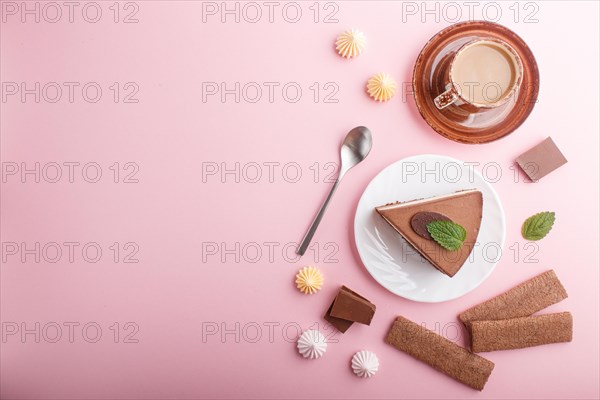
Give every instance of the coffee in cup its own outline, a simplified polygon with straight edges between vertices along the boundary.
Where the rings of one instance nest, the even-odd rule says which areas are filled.
[[[469,42],[460,47],[456,52],[450,63],[448,70],[446,91],[435,98],[434,103],[439,110],[454,104],[458,106],[465,105],[474,111],[481,108],[491,108],[500,106],[512,98],[519,89],[522,81],[523,71],[523,66],[520,58],[516,51],[506,43],[497,39],[478,39]]]

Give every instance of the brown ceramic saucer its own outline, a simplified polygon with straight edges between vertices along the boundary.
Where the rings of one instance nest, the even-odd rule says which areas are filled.
[[[530,114],[537,100],[539,88],[539,73],[536,61],[530,49],[520,37],[504,26],[486,21],[470,21],[456,24],[442,30],[429,40],[418,57],[413,72],[413,87],[416,104],[421,115],[430,126],[441,135],[451,140],[463,143],[478,144],[493,141],[508,135],[521,125]],[[523,63],[524,70],[521,88],[515,98],[499,107],[485,110],[475,113],[470,113],[452,105],[440,111],[434,104],[434,98],[445,91],[445,83],[441,77],[457,49],[469,41],[481,38],[495,38],[504,41],[516,50]]]

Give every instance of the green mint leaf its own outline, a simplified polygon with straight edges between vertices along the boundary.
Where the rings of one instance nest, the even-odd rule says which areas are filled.
[[[448,250],[454,251],[460,248],[466,238],[466,231],[462,226],[451,221],[446,221],[436,220],[438,221],[433,221],[427,224],[427,229],[432,237],[439,245]]]
[[[536,241],[542,239],[549,233],[552,228],[555,221],[555,213],[546,211],[545,212],[541,212],[530,217],[523,223],[522,228],[522,235],[524,239],[532,241]]]

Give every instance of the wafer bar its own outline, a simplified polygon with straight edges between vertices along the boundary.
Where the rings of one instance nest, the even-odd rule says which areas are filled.
[[[564,299],[568,296],[565,290],[552,269],[522,283],[506,292],[487,301],[471,308],[459,314],[459,318],[465,325],[470,330],[469,323],[476,320],[498,320],[515,318],[528,316]]]
[[[491,321],[471,321],[471,337],[472,343],[471,347],[473,352],[482,352],[525,348],[547,344],[572,341],[573,324],[572,315],[568,312],[557,313],[503,320]]]
[[[385,342],[404,352],[456,380],[477,390],[483,389],[494,367],[494,363],[463,348],[443,337],[399,315],[396,319],[388,333]]]

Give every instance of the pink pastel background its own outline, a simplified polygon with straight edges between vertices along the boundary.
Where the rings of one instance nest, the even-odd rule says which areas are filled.
[[[98,103],[86,103],[77,89],[72,104],[65,93],[58,103],[8,96],[1,102],[1,154],[4,172],[13,164],[98,163],[103,173],[99,183],[87,183],[77,172],[71,184],[64,169],[60,182],[34,181],[33,176],[5,175],[1,192],[3,259],[0,276],[2,333],[0,394],[4,398],[530,398],[599,398],[598,111],[598,2],[549,1],[517,4],[500,2],[501,22],[523,37],[536,55],[541,75],[540,99],[529,119],[510,137],[477,147],[453,143],[437,135],[422,120],[406,87],[418,52],[431,36],[451,23],[454,13],[437,2],[439,21],[416,1],[417,15],[402,15],[407,3],[354,1],[317,4],[319,23],[315,23],[314,2],[297,2],[303,14],[296,24],[281,17],[286,2],[277,2],[272,23],[262,2],[262,19],[255,23],[204,15],[201,1],[119,3],[119,20],[135,10],[138,23],[114,23],[113,2],[98,2],[103,12],[99,23],[84,21],[80,2],[71,24],[66,13],[59,22],[25,20],[6,12],[7,2],[2,0],[0,81],[29,83],[97,82],[104,91]],[[365,186],[385,166],[404,157],[423,153],[442,154],[468,161],[500,164],[503,176],[493,185],[503,202],[507,220],[507,238],[502,259],[489,279],[465,297],[439,304],[414,303],[391,294],[373,280],[358,259],[353,237],[354,210]],[[462,344],[465,332],[457,330],[457,313],[547,269],[554,269],[571,296],[543,312],[572,311],[575,325],[574,342],[484,355],[497,365],[482,394],[460,384],[384,344],[383,339],[394,317],[400,314],[435,329]],[[321,317],[341,283],[373,300],[378,309],[371,327],[355,325],[347,333],[334,335],[324,359],[304,361],[296,352],[293,340],[298,328],[316,327],[331,334]],[[367,160],[345,177],[315,238],[316,246],[297,262],[281,251],[285,244],[299,241],[328,190],[326,162],[337,162],[339,144],[347,131],[358,124],[371,128],[375,144]],[[514,180],[514,157],[551,135],[570,163],[535,184]],[[257,82],[298,83],[303,93],[298,103],[287,102],[276,88],[272,104],[265,93],[258,103],[213,96],[202,102],[202,82]],[[35,243],[94,242],[104,251],[98,263],[86,262],[78,249],[71,263],[65,253],[56,263],[8,254],[7,244],[19,242],[32,249]],[[523,219],[544,209],[557,212],[556,226],[531,258],[519,231]],[[201,176],[208,163],[233,167],[237,161],[242,166],[279,162],[271,183],[265,166],[259,183],[228,175]],[[360,28],[368,37],[367,51],[354,61],[342,60],[332,49],[336,35],[348,28]],[[367,77],[378,72],[389,72],[399,83],[400,93],[389,103],[376,104],[363,92]],[[297,268],[318,265],[327,280],[322,292],[310,297],[300,294],[292,284]],[[351,356],[360,349],[376,351],[382,365],[378,374],[370,380],[357,379],[348,367]],[[126,82],[138,84],[137,103],[114,102],[109,86],[118,81],[124,96]],[[206,255],[206,243],[218,243],[241,252]],[[126,162],[136,163],[138,183],[123,183]],[[40,343],[33,335],[8,334],[14,326],[34,329],[40,323]],[[94,330],[83,336],[82,326],[96,323],[103,331],[97,343],[90,343]],[[136,263],[123,263],[129,241],[137,245]],[[336,103],[325,103],[322,97],[337,85]],[[293,184],[295,169],[282,170],[283,165],[299,165],[302,176]],[[78,323],[71,344],[65,323]],[[117,184],[110,166],[117,161],[121,172]],[[116,241],[121,249],[116,263],[110,246]],[[316,81],[321,89],[317,103],[310,88]],[[473,18],[481,20],[484,3],[478,3]],[[262,257],[254,262],[256,243],[262,248]],[[56,326],[62,326],[62,337],[53,342]],[[332,11],[338,23],[322,23]],[[468,19],[468,7],[458,2],[464,13],[461,20]],[[272,257],[264,243],[273,242]]]

